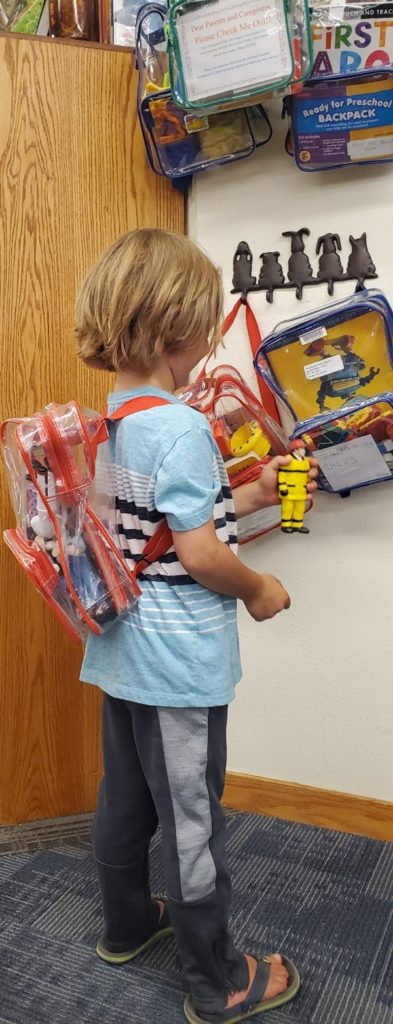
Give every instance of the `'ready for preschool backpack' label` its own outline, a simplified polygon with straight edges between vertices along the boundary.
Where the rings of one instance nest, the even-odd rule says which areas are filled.
[[[306,170],[327,169],[328,167],[366,161],[393,159],[393,78],[375,82],[343,82],[315,85],[293,98],[292,117],[295,157],[299,166]]]

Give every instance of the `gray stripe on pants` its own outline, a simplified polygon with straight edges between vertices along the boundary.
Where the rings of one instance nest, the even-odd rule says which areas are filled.
[[[208,752],[208,736],[209,708],[158,708],[164,755],[174,814],[182,896],[183,901],[195,901],[203,899],[214,892],[216,883],[216,869],[210,850],[209,843],[212,833],[212,823],[209,796],[206,779]]]

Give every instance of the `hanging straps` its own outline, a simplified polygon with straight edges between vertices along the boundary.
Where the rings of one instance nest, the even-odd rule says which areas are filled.
[[[262,341],[260,330],[254,313],[246,298],[240,297],[235,303],[232,309],[227,315],[222,325],[221,332],[223,336],[229,331],[235,321],[241,307],[245,307],[246,326],[252,354],[254,361]],[[261,376],[257,373],[257,378],[261,401],[265,410],[278,425],[281,425],[279,414],[274,396]],[[206,367],[213,353],[211,350],[204,365],[198,376],[198,380],[206,375]]]

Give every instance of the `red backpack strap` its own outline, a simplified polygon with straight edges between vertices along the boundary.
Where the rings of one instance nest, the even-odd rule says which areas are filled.
[[[105,412],[105,418],[111,422],[114,421],[119,421],[124,418],[140,411],[144,411],[156,407],[173,404],[169,400],[156,396],[138,396],[127,401],[112,413]]]
[[[221,332],[223,336],[230,330],[238,314],[241,307],[245,306],[246,326],[254,361],[262,340],[260,330],[254,312],[246,299],[239,298],[235,303],[232,309],[227,315],[222,325]],[[262,404],[267,413],[271,416],[274,421],[280,425],[280,418],[274,396],[261,376],[257,372],[257,380]],[[206,368],[210,359],[213,354],[213,350],[211,350],[198,376],[198,380],[204,377],[207,373]]]
[[[146,544],[143,550],[141,559],[136,564],[134,570],[134,575],[137,576],[142,572],[150,565],[157,561],[169,550],[173,543],[172,534],[165,520]],[[105,418],[111,422],[115,421],[120,421],[124,418],[135,413],[148,410],[152,408],[172,404],[169,400],[156,396],[139,396],[127,401],[111,414],[106,413]]]
[[[172,547],[173,541],[172,534],[165,519],[155,533],[146,544],[143,550],[141,559],[136,563],[134,571],[135,576],[137,576],[153,563],[160,560],[165,553]]]
[[[262,341],[262,338],[257,320],[253,311],[247,300],[244,301],[246,316],[246,326],[254,361]],[[257,378],[262,404],[268,414],[272,417],[274,421],[280,424],[280,419],[274,395],[258,372]]]

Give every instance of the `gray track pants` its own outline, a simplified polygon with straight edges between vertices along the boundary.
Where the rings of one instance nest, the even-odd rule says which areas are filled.
[[[104,695],[104,776],[101,785],[94,828],[94,849],[102,894],[105,923],[104,940],[113,952],[137,946],[147,939],[157,925],[157,905],[152,903],[149,882],[148,847],[159,821],[162,828],[162,846],[169,907],[177,945],[195,1006],[201,1013],[222,1013],[229,991],[246,988],[248,981],[248,969],[243,956],[236,949],[228,931],[231,886],[225,854],[225,816],[220,804],[225,778],[227,708],[157,708],[127,702]]]

